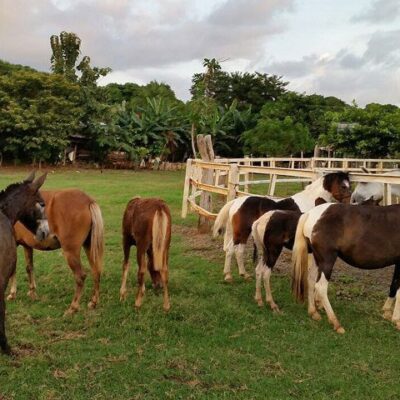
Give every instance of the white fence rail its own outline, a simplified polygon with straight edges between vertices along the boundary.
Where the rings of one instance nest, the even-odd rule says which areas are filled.
[[[383,175],[382,173],[395,169],[400,164],[400,160],[360,159],[318,158],[252,158],[246,157],[239,159],[217,159],[218,162],[207,162],[196,159],[187,161],[182,206],[182,218],[186,217],[190,207],[192,211],[211,219],[215,219],[216,214],[199,206],[195,200],[204,192],[213,193],[226,196],[226,202],[240,196],[249,195],[258,195],[249,191],[250,185],[268,184],[268,190],[266,194],[271,197],[275,197],[276,183],[310,182],[316,179],[321,172],[330,171],[345,170],[349,172],[352,182],[378,182],[384,184],[384,204],[392,204],[392,189],[391,185],[396,184],[400,185],[400,176],[392,175]],[[213,170],[213,183],[202,183],[203,170]],[[377,174],[369,174],[360,172],[362,166],[369,169]],[[265,175],[266,179],[259,179]]]

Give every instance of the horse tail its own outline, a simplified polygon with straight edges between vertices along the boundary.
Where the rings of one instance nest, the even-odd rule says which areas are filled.
[[[170,224],[168,214],[162,209],[156,211],[153,218],[152,231],[152,244],[153,258],[154,270],[159,271],[167,268],[168,246],[168,233],[170,228]]]
[[[253,257],[253,261],[254,265],[257,262],[258,254],[264,251],[264,246],[263,239],[260,235],[259,229],[260,219],[257,219],[252,225],[252,234],[254,242]]]
[[[308,213],[304,213],[300,218],[297,226],[294,243],[292,255],[293,270],[292,275],[292,292],[298,302],[303,302],[307,291],[307,287],[308,259],[308,244],[303,232],[304,226],[306,222],[308,217]]]
[[[222,234],[226,225],[229,215],[229,211],[235,200],[231,200],[222,207],[218,214],[213,227],[213,237],[215,238]]]
[[[104,225],[102,216],[101,211],[99,206],[96,202],[92,202],[89,206],[92,221],[90,245],[90,257],[93,262],[98,266],[99,273],[102,269],[102,263],[104,251]]]

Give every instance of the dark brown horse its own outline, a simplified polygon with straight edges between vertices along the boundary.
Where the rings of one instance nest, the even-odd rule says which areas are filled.
[[[10,350],[5,333],[5,292],[10,276],[15,272],[16,264],[16,244],[13,229],[13,225],[19,220],[26,226],[29,231],[39,239],[45,239],[49,232],[48,225],[44,209],[44,202],[38,190],[42,185],[46,178],[46,174],[33,181],[34,177],[33,172],[23,183],[9,185],[4,191],[0,192],[0,347],[4,353],[9,354]]]
[[[383,308],[385,318],[390,319],[400,328],[400,205],[396,205],[381,207],[338,204],[324,204],[313,209],[301,216],[298,223],[293,250],[293,259],[294,267],[292,283],[293,292],[298,300],[303,300],[308,288],[308,312],[315,319],[321,319],[315,306],[315,299],[323,306],[330,322],[338,333],[345,333],[332,308],[328,298],[328,284],[335,261],[338,256],[352,266],[364,269],[377,269],[396,264],[388,298]],[[311,248],[315,262],[308,271],[307,253]]]
[[[36,285],[33,273],[33,249],[46,251],[62,248],[64,256],[74,275],[76,284],[75,293],[71,304],[65,314],[75,313],[79,308],[79,304],[86,276],[82,266],[80,254],[83,246],[89,261],[94,281],[93,293],[88,308],[95,308],[99,301],[99,291],[103,260],[104,237],[103,226],[103,221],[100,208],[94,200],[82,191],[74,189],[52,191],[40,191],[43,197],[50,230],[50,235],[45,241],[39,241],[21,224],[17,223],[14,227],[17,244],[22,245],[25,253],[26,267],[29,279],[29,296],[34,299],[36,295]],[[14,299],[16,295],[16,279],[14,274],[11,280],[11,287],[8,299]]]
[[[349,200],[351,195],[349,175],[340,171],[326,174],[320,177],[308,186],[302,191],[288,198],[278,201],[266,197],[256,196],[246,196],[237,198],[227,203],[219,212],[213,228],[213,236],[216,237],[225,230],[224,241],[224,250],[226,253],[224,271],[225,281],[232,282],[231,265],[231,260],[234,252],[235,253],[240,275],[246,278],[250,277],[245,270],[244,261],[244,255],[245,245],[251,232],[252,225],[260,216],[269,211],[274,210],[289,210],[299,212],[305,212],[311,209],[319,202],[330,202],[336,200],[340,202]]]
[[[135,307],[140,308],[145,289],[144,280],[144,276],[147,269],[150,273],[154,287],[162,285],[163,289],[163,306],[165,311],[170,310],[170,304],[168,292],[168,259],[171,236],[171,218],[169,208],[163,200],[151,198],[143,199],[137,197],[131,200],[128,204],[124,213],[122,226],[124,259],[123,266],[122,281],[120,291],[120,299],[125,301],[126,295],[126,284],[129,267],[129,261],[130,249],[133,244],[137,247],[137,256],[138,270],[137,279],[138,291],[136,296]]]

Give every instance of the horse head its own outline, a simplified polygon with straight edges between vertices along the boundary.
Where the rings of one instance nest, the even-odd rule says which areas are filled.
[[[340,171],[336,172],[329,173],[323,176],[323,188],[330,193],[335,200],[342,203],[349,203],[351,196],[351,188],[349,175],[347,172]]]
[[[45,203],[39,191],[45,180],[47,175],[47,172],[35,180],[34,179],[34,173],[31,173],[22,183],[10,185],[4,192],[3,199],[5,213],[14,223],[18,220],[30,231],[34,234],[36,239],[40,241],[45,239],[49,233],[49,228],[45,210]]]

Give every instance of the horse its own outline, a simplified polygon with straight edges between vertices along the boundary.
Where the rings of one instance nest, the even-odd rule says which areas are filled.
[[[44,202],[38,190],[43,184],[46,178],[46,173],[34,181],[34,171],[21,183],[10,184],[6,189],[0,192],[0,348],[6,354],[10,354],[11,350],[7,340],[5,329],[5,292],[10,276],[14,273],[16,266],[16,244],[13,230],[13,226],[18,220],[25,225],[28,230],[39,240],[45,239],[49,233],[49,229],[44,208]]]
[[[296,231],[295,240],[293,248],[293,265],[292,290],[297,300],[303,301],[308,285],[308,314],[318,321],[321,317],[315,307],[315,297],[327,313],[328,319],[336,332],[341,333],[345,332],[332,308],[327,295],[328,285],[335,261],[338,256],[351,266],[363,269],[378,269],[395,264],[394,272],[389,291],[389,295],[383,307],[384,317],[392,320],[396,327],[400,330],[400,233],[398,227],[400,223],[400,205],[394,205],[381,207],[340,204],[323,204],[307,212],[300,217]],[[308,274],[308,264],[307,260],[309,249],[313,254]],[[394,304],[394,312],[390,311]]]
[[[351,199],[351,203],[356,204],[360,203],[368,199],[372,199],[379,202],[383,199],[384,193],[384,184],[377,182],[359,182],[355,188],[352,194]],[[400,196],[400,185],[392,185],[392,195]],[[394,170],[387,172],[383,173],[383,175],[391,175],[400,176],[400,170]],[[370,173],[370,171],[363,167],[362,171],[366,173]]]
[[[168,291],[168,264],[169,250],[171,238],[171,218],[170,211],[166,203],[162,200],[154,198],[145,198],[135,197],[128,203],[123,216],[122,227],[124,262],[122,269],[122,281],[120,289],[120,301],[126,300],[126,284],[129,267],[129,261],[130,249],[133,244],[137,247],[137,260],[138,266],[137,281],[138,289],[134,306],[138,309],[141,307],[143,296],[145,291],[144,276],[147,268],[151,276],[154,288],[161,286],[163,287],[163,307],[166,312],[170,309],[170,303]]]
[[[292,251],[294,242],[297,225],[300,217],[302,213],[295,211],[274,210],[264,214],[252,224],[252,234],[255,246],[255,251],[253,261],[255,263],[257,253],[259,257],[256,269],[256,289],[255,300],[259,306],[263,306],[263,302],[261,292],[261,284],[263,279],[266,293],[266,301],[274,312],[279,312],[279,308],[274,301],[272,295],[270,287],[270,278],[273,269],[284,247]],[[379,205],[380,202],[371,198],[360,203],[363,205]],[[318,200],[315,205],[326,204],[322,200]],[[344,199],[349,201],[349,198]]]
[[[225,227],[224,244],[223,248],[225,252],[224,279],[228,282],[232,282],[231,265],[231,260],[234,252],[235,253],[240,275],[246,279],[250,277],[245,270],[244,261],[244,252],[246,243],[251,232],[252,225],[260,216],[269,211],[274,210],[289,210],[299,212],[305,212],[314,207],[317,202],[324,201],[329,202],[333,200],[342,201],[349,199],[351,194],[350,181],[348,173],[340,171],[326,174],[320,177],[310,184],[302,191],[288,198],[278,201],[266,197],[256,196],[248,196],[240,197],[231,201],[224,205],[218,214],[213,229],[213,236],[214,238],[221,234]]]
[[[79,304],[84,285],[86,274],[81,263],[81,247],[85,250],[91,268],[94,284],[92,297],[88,304],[88,308],[92,309],[96,307],[99,302],[100,280],[102,271],[104,244],[104,231],[102,215],[99,205],[85,193],[76,189],[66,189],[51,191],[40,191],[44,201],[50,230],[50,234],[46,240],[37,240],[20,222],[14,225],[15,236],[17,244],[23,246],[29,283],[29,290],[28,294],[32,299],[36,299],[36,284],[33,273],[33,250],[49,251],[61,248],[65,259],[74,275],[75,281],[75,293],[71,304],[64,315],[72,314],[79,310]],[[11,286],[8,300],[16,299],[16,273],[11,278]]]

